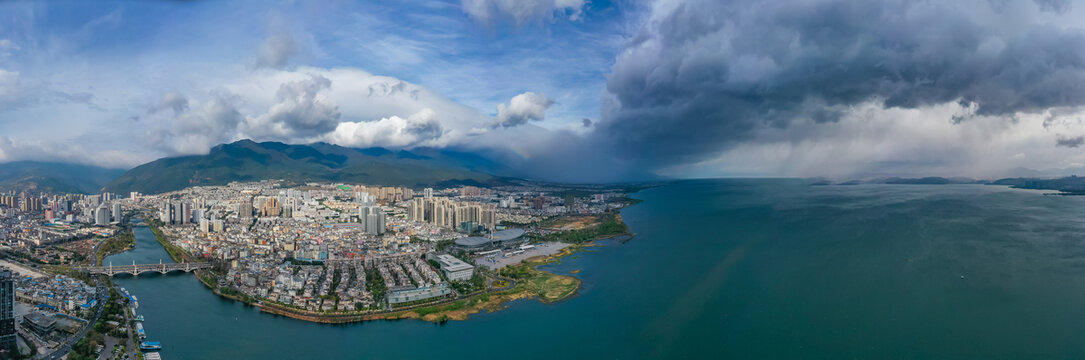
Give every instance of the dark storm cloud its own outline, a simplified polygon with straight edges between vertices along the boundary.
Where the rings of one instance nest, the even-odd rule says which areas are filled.
[[[786,2],[690,0],[659,13],[633,38],[617,60],[607,81],[608,99],[598,131],[622,156],[644,159],[656,165],[699,161],[750,139],[756,130],[771,127],[784,128],[800,118],[820,123],[835,122],[849,107],[874,101],[888,108],[911,108],[959,101],[974,107],[976,115],[1011,115],[1018,112],[1039,112],[1053,107],[1085,105],[1085,36],[1081,31],[1038,20],[1068,11],[1070,4],[1060,0],[1028,1],[812,1]]]
[[[1063,147],[1075,148],[1079,147],[1085,143],[1085,136],[1067,137],[1059,136],[1056,141],[1056,145]]]

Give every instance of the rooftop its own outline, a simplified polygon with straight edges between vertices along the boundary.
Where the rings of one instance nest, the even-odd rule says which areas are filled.
[[[479,246],[487,244],[491,241],[490,239],[481,237],[466,237],[455,240],[455,244],[459,246],[463,246],[470,247]]]
[[[440,254],[442,255],[437,255],[437,259],[440,264],[442,269],[448,271],[461,271],[473,268],[474,267],[470,265],[465,262],[450,255],[444,254]]]
[[[516,228],[495,232],[492,236],[493,240],[498,241],[507,241],[516,239],[524,235],[525,231],[522,229]]]

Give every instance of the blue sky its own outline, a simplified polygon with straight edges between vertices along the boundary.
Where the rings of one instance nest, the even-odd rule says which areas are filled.
[[[85,147],[130,153],[113,159],[74,159],[116,166],[129,166],[161,156],[201,152],[199,148],[174,149],[141,144],[138,138],[170,126],[170,119],[146,114],[167,93],[180,93],[192,105],[205,100],[208,92],[253,80],[243,78],[271,76],[266,72],[305,73],[315,69],[353,69],[401,80],[428,89],[454,103],[475,109],[482,118],[497,116],[497,106],[524,92],[542,94],[553,102],[545,109],[545,120],[531,123],[545,129],[583,128],[583,119],[598,120],[606,73],[629,35],[631,19],[636,18],[637,7],[600,1],[569,8],[548,8],[518,20],[510,14],[495,14],[484,18],[470,15],[459,1],[349,2],[152,2],[22,2],[1,4],[5,19],[0,24],[0,39],[9,44],[0,60],[0,70],[18,75],[18,94],[5,97],[0,110],[0,134],[31,149],[42,149],[38,157],[66,157],[64,148]],[[341,113],[341,121],[371,121],[367,114]],[[236,94],[256,114],[259,101],[246,99],[251,94]],[[270,137],[265,140],[299,141],[307,139]],[[276,93],[273,88],[252,97],[267,97]],[[405,118],[413,113],[388,113]]]
[[[777,176],[824,176],[836,178],[883,176],[958,175],[990,178],[1015,175],[1023,168],[1068,174],[1085,169],[1085,94],[1080,84],[1085,83],[1085,3],[1075,0],[966,0],[949,2],[812,0],[786,2],[695,0],[593,1],[580,0],[300,1],[185,1],[0,2],[0,162],[23,160],[63,161],[124,168],[165,156],[203,153],[216,144],[243,139],[305,143],[323,141],[345,146],[436,147],[473,151],[498,159],[530,177],[574,181],[626,180],[652,177]]]

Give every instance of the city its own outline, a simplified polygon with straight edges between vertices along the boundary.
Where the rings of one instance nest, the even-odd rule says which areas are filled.
[[[409,359],[1085,359],[1085,72],[1085,0],[277,0],[179,1],[151,0],[0,0],[0,360]]]
[[[474,312],[499,310],[506,301],[530,296],[552,303],[574,294],[580,282],[575,278],[538,271],[533,268],[573,253],[593,240],[622,237],[629,233],[615,213],[634,203],[621,188],[593,187],[583,188],[527,183],[494,187],[411,188],[334,183],[288,184],[280,179],[233,183],[221,186],[199,186],[153,195],[133,192],[125,196],[109,193],[90,195],[21,192],[0,195],[0,219],[5,225],[0,242],[10,291],[0,301],[15,301],[9,317],[17,325],[4,335],[20,340],[5,342],[5,351],[59,357],[70,351],[73,357],[92,355],[113,358],[159,356],[160,342],[146,341],[137,299],[122,287],[111,285],[112,276],[138,276],[147,271],[165,274],[175,271],[193,272],[208,289],[220,296],[259,307],[261,311],[307,321],[337,323],[410,317],[438,323],[465,319]],[[134,248],[133,227],[149,227],[171,258],[157,264],[115,264],[105,258]]]

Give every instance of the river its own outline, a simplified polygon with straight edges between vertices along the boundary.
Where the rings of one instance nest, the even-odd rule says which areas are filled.
[[[522,299],[502,311],[440,325],[414,320],[382,321],[345,325],[317,324],[260,313],[257,309],[216,297],[190,273],[117,278],[116,282],[138,297],[149,340],[163,342],[165,359],[291,359],[340,358],[357,359],[510,358],[524,359],[761,358],[1085,358],[1085,240],[1085,197],[1042,196],[1038,192],[979,185],[897,185],[811,186],[800,180],[714,180],[680,182],[636,193],[645,202],[621,211],[636,237],[625,244],[609,242],[545,268],[562,274],[576,270],[585,284],[577,296],[551,305]],[[136,227],[136,249],[106,258],[116,265],[170,261],[147,227]]]

